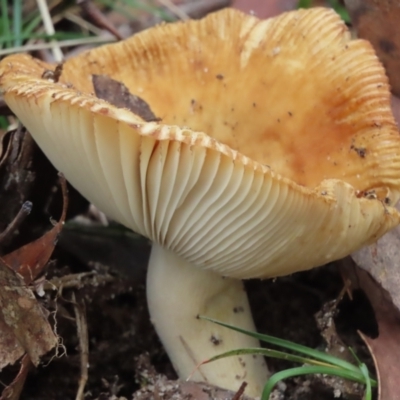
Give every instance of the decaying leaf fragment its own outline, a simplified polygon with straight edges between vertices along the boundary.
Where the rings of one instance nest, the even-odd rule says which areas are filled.
[[[20,372],[11,385],[5,388],[1,399],[17,399],[27,373],[30,363],[38,365],[42,356],[47,353],[57,345],[58,339],[48,321],[48,314],[36,299],[32,289],[28,286],[42,271],[53,252],[57,237],[65,220],[67,205],[66,182],[62,178],[62,186],[64,198],[64,205],[62,215],[59,222],[48,232],[38,239],[7,255],[0,258],[0,369],[10,364],[14,364],[25,352],[27,356],[22,361]]]
[[[47,320],[47,316],[44,310],[37,301],[31,289],[26,286],[22,277],[6,265],[0,259],[0,317],[9,329],[6,333],[10,334],[12,332],[16,340],[10,339],[10,344],[13,342],[27,352],[34,365],[38,365],[40,361],[40,357],[52,349],[57,343],[57,339]],[[4,337],[5,333],[3,331],[0,336]]]

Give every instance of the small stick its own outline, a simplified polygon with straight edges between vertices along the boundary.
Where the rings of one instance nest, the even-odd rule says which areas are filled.
[[[102,285],[106,283],[113,282],[117,279],[111,275],[106,274],[99,275],[95,272],[87,272],[65,275],[61,277],[54,277],[49,281],[45,280],[45,281],[41,283],[43,290],[49,290],[53,291],[61,289],[80,289],[83,287],[91,285],[96,286]]]
[[[77,332],[79,341],[80,353],[80,362],[81,370],[78,389],[76,396],[76,400],[84,400],[84,391],[88,378],[89,356],[88,334],[88,330],[86,318],[85,305],[83,300],[79,300],[79,304],[76,300],[75,294],[73,291],[72,296],[72,302],[74,309],[76,325],[77,325]]]
[[[97,6],[89,0],[77,0],[77,3],[82,9],[86,14],[89,19],[97,26],[106,30],[116,37],[116,38],[123,41],[123,38],[116,28],[115,28]]]
[[[103,31],[103,30],[96,26],[94,24],[83,18],[79,15],[75,14],[72,12],[65,12],[67,13],[63,16],[66,20],[70,21],[79,26],[84,30],[90,31],[91,32],[98,36],[102,35]]]
[[[70,47],[84,45],[101,43],[112,42],[116,41],[114,37],[97,37],[92,37],[75,39],[71,39],[57,42],[59,47]],[[0,56],[4,56],[8,54],[12,54],[20,52],[27,52],[31,51],[40,50],[50,49],[54,47],[54,43],[36,43],[18,47],[16,47],[5,49],[0,50]]]
[[[243,381],[241,385],[238,390],[232,398],[231,400],[240,400],[242,396],[244,393],[245,389],[247,385],[247,382]]]
[[[188,20],[191,18],[190,17],[170,0],[158,0],[160,4],[161,4],[170,10],[171,14],[172,13],[182,20]]]
[[[23,221],[30,213],[32,209],[32,202],[28,201],[27,201],[23,203],[23,204],[17,215],[15,217],[3,232],[0,233],[0,243],[4,241],[9,238],[9,236],[15,232]]]
[[[41,15],[45,31],[49,35],[54,35],[55,31],[49,10],[47,4],[45,0],[37,0],[37,4]],[[53,55],[56,62],[60,63],[63,59],[63,54],[56,40],[53,40],[50,42]]]

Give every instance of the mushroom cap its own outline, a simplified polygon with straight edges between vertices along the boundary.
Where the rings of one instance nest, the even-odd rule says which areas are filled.
[[[400,222],[400,215],[391,205],[398,201],[400,190],[400,138],[390,109],[389,90],[384,70],[369,43],[362,40],[351,40],[346,26],[333,11],[321,8],[289,12],[268,20],[262,20],[228,9],[212,14],[201,20],[159,25],[123,41],[86,52],[65,62],[59,83],[42,78],[43,70],[54,67],[25,55],[10,56],[0,62],[0,86],[6,102],[28,129],[50,160],[82,194],[111,217],[172,251],[193,264],[231,277],[248,278],[278,276],[314,267],[342,257],[375,240]],[[147,122],[127,109],[119,108],[93,96],[92,74],[105,74],[121,82],[147,102],[162,122]]]

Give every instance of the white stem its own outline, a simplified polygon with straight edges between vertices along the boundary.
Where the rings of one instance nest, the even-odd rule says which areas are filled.
[[[240,348],[261,347],[258,341],[245,335],[197,318],[198,315],[203,315],[246,329],[255,331],[247,296],[241,281],[222,277],[213,272],[205,271],[190,264],[173,253],[154,244],[149,263],[147,282],[147,293],[150,316],[158,334],[180,378],[187,379],[200,362],[223,352]],[[244,356],[240,355],[223,359],[201,366],[190,378],[196,381],[204,381],[217,386],[234,391],[238,389],[243,381],[247,381],[246,394],[259,397],[268,376],[268,371],[263,357],[250,355]]]

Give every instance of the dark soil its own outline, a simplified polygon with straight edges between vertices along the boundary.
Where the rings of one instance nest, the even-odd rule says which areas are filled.
[[[94,255],[95,262],[86,262],[91,247],[99,245],[104,239],[106,229],[93,228],[91,245],[80,238],[88,233],[82,228],[84,235],[72,235],[68,228],[62,237],[47,275],[49,280],[55,277],[96,271],[94,276],[72,281],[75,287],[64,289],[57,301],[57,331],[65,348],[65,353],[60,349],[61,355],[48,357],[41,367],[31,373],[26,383],[21,399],[28,400],[75,399],[80,373],[80,357],[79,344],[71,301],[72,292],[85,303],[90,346],[89,363],[89,378],[85,391],[87,399],[171,398],[157,395],[153,392],[144,397],[142,392],[135,394],[140,388],[160,378],[156,374],[165,374],[164,385],[171,385],[176,376],[149,320],[145,295],[145,260],[150,247],[145,239],[133,236],[126,240],[126,245],[135,243],[131,257],[138,260],[129,270],[116,266],[109,268]],[[250,281],[246,284],[258,329],[260,331],[315,348],[324,349],[326,345],[314,317],[323,306],[338,295],[343,285],[335,264],[274,280],[262,281]],[[338,309],[336,324],[344,343],[351,346],[360,358],[372,368],[370,358],[355,330],[360,329],[371,335],[376,335],[376,327],[373,314],[363,294],[356,294],[354,301],[343,300]],[[339,392],[334,390],[341,382],[329,382],[324,378],[307,376],[288,380],[279,386],[275,398],[290,399],[325,400],[337,398]],[[115,246],[117,252],[124,252],[121,238],[126,234],[121,231],[120,238],[108,237],[109,246]],[[269,360],[269,367],[275,371],[295,366],[288,362]],[[52,310],[56,307],[54,292],[48,292],[43,304]],[[114,265],[120,264],[118,256],[114,258]],[[360,396],[342,398],[360,399]],[[97,230],[102,232],[96,235]]]

